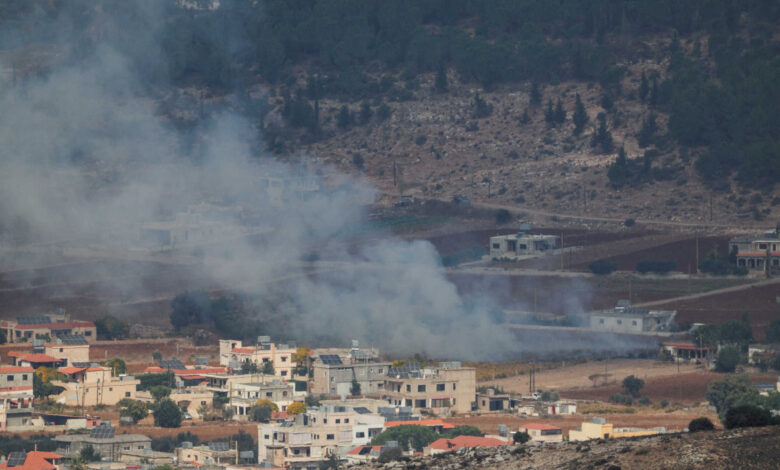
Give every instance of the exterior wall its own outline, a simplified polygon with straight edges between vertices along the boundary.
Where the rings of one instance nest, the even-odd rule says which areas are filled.
[[[65,366],[70,366],[75,362],[89,362],[89,344],[82,345],[46,344],[44,354],[60,359],[65,359]]]
[[[512,234],[510,235],[496,236],[490,238],[489,254],[492,259],[510,258],[511,259],[520,256],[527,256],[545,253],[560,247],[560,240],[558,236],[550,235],[522,235]]]
[[[521,426],[519,430],[521,432],[526,432],[530,436],[532,441],[541,442],[562,442],[563,438],[562,432],[560,429],[554,430],[545,430],[529,428],[525,428]]]
[[[391,405],[411,407],[415,413],[425,409],[440,413],[450,411],[457,413],[466,413],[471,411],[472,405],[476,392],[476,374],[474,368],[461,368],[457,369],[436,369],[431,375],[418,378],[387,378],[385,385],[386,397]]]
[[[569,441],[583,441],[593,439],[602,439],[612,437],[613,431],[613,424],[603,424],[588,422],[583,422],[580,429],[577,429],[569,431]]]
[[[236,457],[236,450],[224,451],[212,451],[206,446],[197,446],[190,448],[177,447],[175,451],[177,457],[177,461],[180,465],[186,462],[194,462],[198,465],[209,463],[215,464],[224,463],[230,464],[235,463]]]
[[[116,438],[106,439],[100,439],[92,438],[88,435],[71,435],[57,436],[53,439],[58,442],[58,448],[56,452],[68,458],[72,458],[78,455],[83,447],[90,445],[103,456],[115,461],[119,461],[125,451],[134,453],[151,450],[151,438],[143,435],[133,434],[117,434]]]
[[[638,316],[622,315],[621,316],[592,314],[590,317],[590,328],[592,329],[628,333],[640,333],[645,331],[644,322],[642,318]]]
[[[250,409],[258,400],[269,400],[278,406],[280,411],[286,411],[286,407],[295,401],[295,388],[293,383],[283,383],[238,384],[234,385],[230,391],[230,405],[234,411],[234,418],[241,420],[246,420]]]
[[[274,375],[284,380],[291,380],[293,375],[293,370],[295,366],[293,362],[293,356],[296,352],[296,348],[278,348],[276,344],[272,343],[268,345],[268,349],[264,349],[260,346],[243,347],[242,342],[238,340],[220,340],[220,365],[227,366],[232,362],[244,362],[248,361],[256,363],[261,370],[266,362],[271,362],[274,369]]]
[[[5,321],[3,328],[6,332],[7,342],[12,343],[29,342],[35,339],[47,339],[51,340],[55,337],[53,330],[61,329],[69,331],[71,334],[84,336],[89,343],[96,341],[96,327],[90,322],[78,322],[73,326],[69,323],[59,327],[55,324],[45,325],[17,325],[15,321]]]
[[[388,362],[376,362],[330,365],[316,362],[313,367],[313,378],[311,392],[315,394],[342,395],[351,395],[352,379],[357,380],[361,387],[361,395],[370,395],[384,392],[386,375],[392,364]]]
[[[202,406],[211,407],[213,400],[213,393],[206,391],[200,392],[184,393],[173,391],[168,398],[175,402],[183,411],[189,413],[195,419],[199,419],[201,418],[199,410]]]
[[[58,402],[69,406],[78,406],[114,405],[124,398],[135,399],[137,386],[141,382],[131,377],[111,377],[111,368],[101,367],[94,370],[88,370],[84,376],[83,382],[62,382],[56,381],[52,383],[66,389],[53,399]]]
[[[476,400],[477,409],[482,412],[494,412],[508,410],[509,408],[509,397],[505,395],[478,394]]]

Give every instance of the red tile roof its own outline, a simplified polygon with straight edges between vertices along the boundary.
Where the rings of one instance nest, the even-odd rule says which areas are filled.
[[[451,439],[442,438],[435,441],[429,445],[430,448],[440,450],[456,450],[465,447],[495,447],[509,444],[508,442],[493,438],[489,438],[474,436],[458,436]]]
[[[26,457],[23,465],[11,467],[15,470],[54,470],[57,468],[47,460],[54,460],[64,458],[61,455],[51,452],[31,451],[26,454]],[[0,469],[8,469],[7,461],[0,464]]]
[[[46,363],[59,362],[63,360],[54,357],[43,354],[37,353],[17,353],[14,355],[20,359],[18,360],[26,361],[32,363]],[[11,354],[9,352],[9,357]]]
[[[37,324],[24,324],[22,325],[18,324],[14,327],[17,329],[44,329],[44,328],[57,330],[62,329],[84,327],[95,327],[94,322],[78,321],[74,321],[70,322],[55,323]]]
[[[57,371],[66,374],[72,374],[80,372],[87,370],[87,368],[79,367],[74,367],[70,366],[68,367],[62,367],[57,369]]]
[[[235,353],[250,354],[255,352],[254,348],[248,347],[243,347],[241,348],[235,348],[231,351]]]
[[[451,429],[455,428],[455,425],[450,423],[445,422],[439,419],[427,419],[429,420],[409,421],[391,421],[385,423],[385,428],[393,427],[403,425],[416,425],[434,427],[441,427],[444,429]]]
[[[359,455],[368,453],[372,450],[380,451],[382,448],[382,446],[359,446],[347,452],[350,455]],[[364,450],[366,449],[370,449],[371,450]]]
[[[22,366],[11,366],[7,367],[0,367],[0,373],[15,373],[32,372],[35,370],[31,367],[27,366],[20,367]]]
[[[520,426],[520,429],[524,429],[545,430],[560,430],[561,428],[554,426],[541,423],[527,423]]]

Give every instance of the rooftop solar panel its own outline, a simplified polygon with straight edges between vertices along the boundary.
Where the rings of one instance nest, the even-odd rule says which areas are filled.
[[[162,360],[158,361],[159,366],[164,369],[182,370],[186,368],[180,360],[176,359],[171,359],[169,360]]]
[[[51,323],[51,320],[49,316],[44,316],[39,315],[35,316],[27,316],[17,317],[17,323],[23,325],[44,324]]]
[[[115,437],[115,429],[105,426],[98,426],[93,429],[90,434],[90,437],[98,439],[109,439]]]
[[[343,363],[338,355],[330,354],[325,354],[327,355],[322,355],[320,356],[320,360],[323,364],[334,365],[339,365]]]
[[[77,345],[88,344],[88,342],[84,336],[75,334],[66,333],[63,333],[56,336],[63,344],[70,345]]]
[[[11,452],[8,457],[7,466],[9,467],[20,466],[24,465],[26,458],[26,452]]]
[[[225,441],[218,441],[214,442],[209,442],[208,445],[209,449],[213,451],[226,451],[230,450],[230,447],[229,442]]]

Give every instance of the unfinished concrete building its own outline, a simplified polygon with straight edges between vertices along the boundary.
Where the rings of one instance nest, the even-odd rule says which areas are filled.
[[[508,259],[515,259],[526,256],[533,256],[545,254],[561,247],[560,237],[553,235],[534,235],[521,232],[514,234],[495,236],[490,238],[490,248],[489,250],[490,258],[495,260]]]
[[[590,329],[618,333],[638,334],[650,332],[664,332],[669,331],[673,328],[676,311],[654,310],[632,308],[627,301],[621,301],[615,308],[586,314],[587,322]]]
[[[736,258],[737,267],[745,268],[753,272],[763,272],[767,274],[776,274],[780,272],[780,223],[778,223],[774,231],[770,231],[759,235],[749,235],[732,238],[729,242],[729,250]]]

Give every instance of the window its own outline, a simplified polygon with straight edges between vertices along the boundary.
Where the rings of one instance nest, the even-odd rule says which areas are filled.
[[[113,388],[111,387],[109,387],[109,392],[113,391]]]
[[[327,434],[326,436],[326,440],[334,440],[335,438],[334,434]]]
[[[406,390],[407,392],[411,392],[411,385],[409,384],[406,385]]]
[[[618,319],[617,322],[618,325],[621,325],[622,324],[622,320]]]
[[[357,432],[356,434],[356,438],[363,438],[365,437],[365,433],[363,432]]]
[[[417,408],[425,408],[426,406],[426,400],[424,399],[414,400],[414,407]]]
[[[8,375],[7,377],[7,381],[14,381],[14,376],[12,375]]]
[[[600,319],[599,322],[600,324],[604,324],[604,319]]]
[[[281,359],[282,362],[286,362],[287,361],[287,357],[286,356],[282,356]]]
[[[383,368],[379,368],[378,370],[378,374],[383,374]]]
[[[453,391],[456,390],[456,383],[453,383],[452,387]]]
[[[129,446],[124,446],[123,449],[126,450],[131,450],[131,446],[127,445]]]
[[[89,331],[85,331],[84,334],[86,336],[91,336],[91,333],[93,332]]]
[[[281,371],[281,376],[287,376],[287,372],[288,371],[285,370]]]
[[[343,422],[348,424],[349,422],[349,418],[345,418],[344,420],[345,421]]]
[[[265,434],[264,437],[265,440],[269,440],[270,438],[271,437],[267,434]]]
[[[22,380],[25,381],[29,380],[28,379],[28,375],[27,374],[23,374],[22,376]]]
[[[125,397],[129,397],[131,396],[131,392],[125,392]]]
[[[205,406],[207,403],[206,401],[201,401],[201,405]]]
[[[426,390],[426,386],[424,385],[418,385],[417,388],[417,392],[425,392]]]
[[[282,395],[283,397],[287,397],[288,396],[288,392],[287,391],[283,391]]]
[[[266,392],[266,397],[270,397],[268,398],[272,397],[272,392]]]
[[[436,384],[436,391],[445,391],[445,384]]]
[[[144,448],[144,446],[142,445],[138,445],[137,448],[139,450],[143,450]]]
[[[635,320],[633,320],[632,323],[633,326],[636,326],[637,325],[637,321]]]
[[[760,243],[759,245],[759,249],[764,250],[767,248],[767,244],[765,243]]]
[[[59,352],[62,353],[63,352],[63,348],[59,348]]]
[[[337,418],[336,418],[335,422],[337,423],[335,424],[339,424],[341,423],[341,419]]]
[[[493,249],[500,249],[500,245],[499,243],[496,243],[492,244]]]

